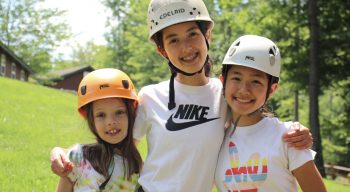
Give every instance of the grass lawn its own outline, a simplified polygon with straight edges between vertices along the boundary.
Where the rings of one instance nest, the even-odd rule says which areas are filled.
[[[49,155],[52,148],[56,146],[68,147],[76,143],[84,143],[93,142],[93,138],[81,117],[80,118],[76,110],[76,95],[41,86],[0,77],[0,85],[1,85],[0,98],[0,192],[13,192],[20,191],[45,192],[54,191],[58,180],[58,177],[51,173],[50,166]],[[338,184],[330,180],[325,180],[327,187],[330,192],[350,192],[350,187]],[[144,158],[146,154],[146,144],[144,140],[139,145],[139,149]]]

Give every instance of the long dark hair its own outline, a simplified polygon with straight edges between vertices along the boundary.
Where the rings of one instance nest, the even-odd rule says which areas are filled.
[[[110,164],[113,160],[113,156],[115,155],[117,150],[121,150],[121,156],[123,157],[124,171],[124,178],[130,180],[132,175],[140,173],[142,165],[142,160],[140,155],[135,145],[133,138],[133,128],[136,115],[136,109],[133,100],[123,99],[123,101],[127,109],[128,121],[128,127],[127,136],[120,143],[116,144],[111,144],[104,141],[99,137],[96,130],[93,115],[92,102],[84,106],[87,113],[87,120],[90,131],[95,135],[97,143],[83,145],[83,157],[89,161],[92,165],[95,170],[106,177],[108,177],[108,169]]]

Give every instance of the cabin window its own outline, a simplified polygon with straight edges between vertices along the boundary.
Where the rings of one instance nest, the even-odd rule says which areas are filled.
[[[5,76],[6,66],[6,64],[5,59],[6,61],[5,55],[0,54],[0,76]]]
[[[25,81],[25,71],[23,70],[21,70],[20,75],[20,80]]]
[[[11,78],[16,79],[16,64],[14,63],[12,63],[11,70]]]

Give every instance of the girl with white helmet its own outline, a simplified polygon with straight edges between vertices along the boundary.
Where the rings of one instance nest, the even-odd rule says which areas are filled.
[[[67,155],[70,161],[66,166],[67,169],[72,169],[67,177],[61,177],[57,191],[125,191],[133,192],[141,169],[142,161],[141,157],[133,141],[133,126],[136,114],[137,96],[134,86],[129,77],[122,71],[115,69],[100,69],[90,73],[84,77],[80,83],[78,91],[78,110],[81,115],[86,121],[92,134],[96,137],[96,143],[77,145],[68,150]]]
[[[226,55],[222,64],[222,74],[221,78],[224,86],[224,96],[232,112],[232,118],[234,123],[231,128],[227,129],[224,141],[219,156],[215,177],[215,183],[219,191],[225,191],[230,192],[237,191],[297,191],[297,180],[300,186],[303,191],[326,191],[321,177],[313,161],[314,155],[310,149],[298,150],[288,147],[281,139],[282,135],[290,130],[291,122],[282,122],[266,109],[265,103],[274,94],[278,86],[281,64],[281,58],[279,50],[275,44],[270,40],[264,37],[252,35],[245,35],[233,42]]]

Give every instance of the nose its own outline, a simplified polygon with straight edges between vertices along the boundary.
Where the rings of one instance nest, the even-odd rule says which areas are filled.
[[[107,122],[108,126],[112,126],[117,124],[117,118],[116,117],[112,117],[108,119],[108,124]]]
[[[182,47],[185,53],[189,53],[192,52],[193,48],[193,47],[192,43],[188,40],[184,40],[182,44]]]
[[[242,94],[248,94],[250,91],[250,85],[251,84],[247,83],[244,82],[240,84],[239,89],[239,93]]]

